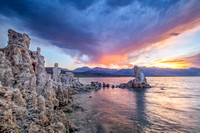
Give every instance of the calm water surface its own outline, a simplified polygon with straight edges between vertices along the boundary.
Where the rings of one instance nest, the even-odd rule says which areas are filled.
[[[200,77],[148,77],[147,79],[152,88],[141,90],[129,89],[111,88],[99,89],[101,90],[75,95],[75,101],[83,107],[86,111],[77,111],[69,115],[75,123],[77,125],[82,129],[78,132],[89,133],[89,132],[94,133],[123,133],[146,132],[200,132]],[[133,78],[121,77],[115,78],[80,78],[80,82],[87,84],[93,81],[105,82],[110,84],[116,85],[127,82]]]

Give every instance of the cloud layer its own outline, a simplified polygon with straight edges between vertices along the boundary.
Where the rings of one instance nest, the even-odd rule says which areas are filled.
[[[50,43],[60,48],[65,52],[76,58],[80,62],[91,64],[118,65],[128,64],[126,60],[132,55],[135,59],[134,53],[138,51],[142,51],[153,44],[178,35],[189,29],[193,28],[200,23],[200,0],[165,0],[161,1],[149,0],[59,0],[49,1],[33,0],[35,1],[27,0],[19,0],[15,1],[1,0],[0,5],[0,17],[6,17],[10,24],[12,19],[17,22],[12,22],[12,24],[23,30],[28,31],[34,36],[46,40]]]

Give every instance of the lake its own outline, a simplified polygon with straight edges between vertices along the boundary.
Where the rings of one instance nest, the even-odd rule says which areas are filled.
[[[200,132],[200,77],[147,77],[147,81],[153,87],[146,89],[133,89],[107,88],[102,88],[99,90],[75,95],[75,102],[83,107],[84,111],[76,111],[71,114],[70,113],[70,117],[75,124],[81,128],[80,133],[123,133],[146,132]],[[80,78],[80,83],[88,84],[92,81],[96,81],[108,83],[112,85],[117,85],[121,83],[125,83],[134,78],[129,77],[116,77],[112,78],[108,77],[104,77],[100,78]]]

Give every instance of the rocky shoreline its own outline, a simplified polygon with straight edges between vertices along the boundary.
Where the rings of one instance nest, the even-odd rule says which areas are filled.
[[[98,82],[93,82],[89,85],[85,85],[80,83],[77,78],[75,78],[73,73],[69,72],[62,74],[60,69],[57,63],[55,63],[52,74],[48,74],[44,66],[45,63],[44,56],[41,55],[41,49],[37,47],[37,51],[33,51],[29,50],[30,40],[31,40],[27,34],[18,33],[10,29],[8,32],[8,45],[4,48],[0,50],[0,132],[31,132],[29,133],[48,132],[48,133],[59,132],[64,133],[79,130],[69,119],[67,113],[70,113],[74,110],[80,110],[84,111],[84,109],[74,103],[73,95],[78,93],[91,91],[92,90],[97,90],[101,88],[101,86],[105,87],[109,87],[111,85],[103,83],[103,85]],[[117,86],[116,87],[123,88],[146,88],[151,87],[147,83],[146,79],[142,70],[135,66],[134,70],[136,75],[135,79],[130,81],[126,84],[122,84]],[[115,88],[114,84],[111,87]]]
[[[79,129],[67,118],[69,117],[65,114],[71,110],[69,109],[75,109],[79,107],[73,104],[73,94],[78,93],[82,91],[89,91],[93,89],[99,89],[100,83],[96,82],[92,82],[91,85],[83,85],[74,77],[73,73],[60,74],[60,70],[57,63],[55,65],[53,69],[53,74],[51,75],[46,72],[44,65],[45,63],[44,56],[41,55],[41,49],[37,47],[37,51],[33,51],[29,50],[30,40],[31,40],[27,34],[18,33],[10,29],[8,32],[8,45],[4,48],[0,50],[0,132],[28,132],[32,133],[45,132],[51,133],[56,132],[60,132],[65,133]]]

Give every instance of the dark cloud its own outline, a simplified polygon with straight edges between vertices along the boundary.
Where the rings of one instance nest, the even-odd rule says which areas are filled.
[[[167,38],[171,35],[177,35],[183,31],[191,28],[200,16],[200,2],[197,0],[186,1],[182,0],[181,1],[177,0],[157,1],[153,0],[79,0],[56,0],[52,1],[38,0],[0,0],[0,15],[7,17],[11,21],[7,23],[14,25],[10,22],[16,19],[20,21],[15,26],[28,32],[32,35],[42,39],[46,39],[52,44],[59,47],[68,53],[72,55],[80,56],[85,55],[89,56],[90,60],[95,63],[99,61],[103,55],[123,55],[143,48],[151,44]]]
[[[140,4],[141,2],[141,6],[144,7],[149,7],[154,8],[160,11],[162,10],[166,10],[165,11],[171,7],[172,7],[179,2],[183,0],[164,0],[160,1],[152,0],[137,0]],[[188,1],[184,1],[184,3],[190,2]]]
[[[181,33],[172,33],[169,35],[176,36],[177,36]]]
[[[60,3],[63,4],[70,4],[80,10],[85,10],[86,9],[93,4],[95,0],[60,0]]]
[[[64,12],[67,11],[59,8],[63,8],[62,5],[58,2],[46,3],[38,1],[22,1],[18,0],[20,1],[1,1],[0,10],[1,14],[5,15],[6,16],[20,19],[22,22],[22,26],[28,30],[31,30],[32,34],[41,38],[49,40],[50,42],[59,47],[69,49],[73,49],[81,51],[81,50],[86,51],[88,50],[92,52],[94,51],[92,47],[88,47],[87,45],[96,43],[96,39],[92,36],[94,35],[88,31],[81,28],[78,28],[77,23],[78,22],[74,22],[68,21],[68,20],[72,19],[70,13],[68,12]],[[82,27],[87,28],[87,26],[83,24]]]
[[[107,4],[110,6],[115,6],[113,7],[117,6],[116,7],[120,6],[124,6],[128,5],[132,2],[134,1],[132,0],[107,0]]]

